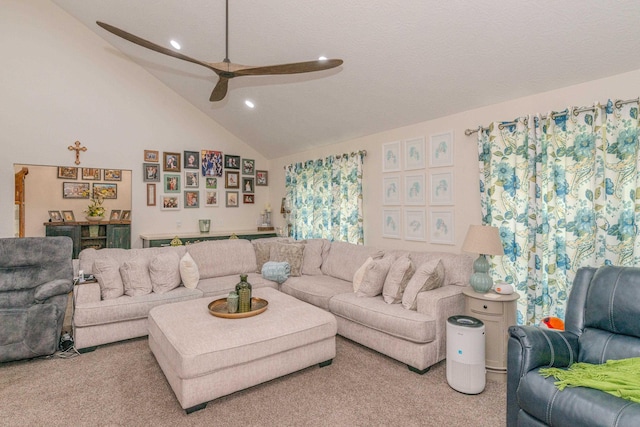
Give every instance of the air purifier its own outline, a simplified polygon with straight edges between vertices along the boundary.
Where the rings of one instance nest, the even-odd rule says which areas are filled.
[[[478,394],[484,390],[486,383],[485,356],[485,326],[481,320],[469,316],[460,315],[448,317],[446,331],[446,370],[447,382],[453,389],[466,394]]]

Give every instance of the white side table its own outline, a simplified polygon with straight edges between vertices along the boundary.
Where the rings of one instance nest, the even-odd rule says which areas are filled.
[[[519,296],[518,292],[508,295],[503,295],[490,291],[485,294],[476,292],[470,287],[466,287],[462,290],[465,297],[465,315],[477,318],[485,324],[485,354],[487,374],[487,379],[506,382],[507,362],[508,327],[516,324],[516,308]]]

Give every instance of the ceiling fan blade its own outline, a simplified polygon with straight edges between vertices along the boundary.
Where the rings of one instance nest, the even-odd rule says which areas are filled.
[[[156,44],[139,37],[113,26],[99,21],[95,21],[99,26],[112,33],[135,44],[166,55],[179,59],[200,65],[212,70],[217,73],[219,71],[207,63],[187,56]]]
[[[229,79],[220,75],[219,80],[211,94],[210,99],[211,102],[221,101],[226,96],[228,88],[228,83]]]
[[[304,73],[324,70],[334,68],[340,66],[344,61],[340,59],[328,59],[326,60],[322,60],[294,63],[284,64],[268,66],[250,67],[235,71],[236,76],[247,75],[265,75],[288,74]]]

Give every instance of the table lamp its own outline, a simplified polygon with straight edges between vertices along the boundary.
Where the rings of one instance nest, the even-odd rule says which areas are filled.
[[[490,265],[485,255],[504,255],[504,249],[499,235],[499,231],[497,227],[476,225],[471,225],[468,230],[465,240],[462,246],[463,251],[474,253],[478,253],[479,257],[474,261],[473,268],[473,273],[470,279],[470,284],[475,291],[481,293],[486,293],[493,287],[493,280],[488,273]]]

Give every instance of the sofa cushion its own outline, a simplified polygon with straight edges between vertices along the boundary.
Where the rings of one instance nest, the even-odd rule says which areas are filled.
[[[280,290],[292,296],[326,310],[329,310],[329,301],[333,296],[344,293],[353,293],[352,284],[351,282],[324,275],[320,276],[303,276],[299,277],[291,277],[281,285]]]
[[[407,285],[402,297],[402,304],[405,309],[416,310],[417,308],[417,295],[421,292],[435,289],[442,286],[444,278],[444,268],[441,260],[433,260],[424,263],[418,267]]]
[[[152,285],[149,272],[149,263],[145,258],[140,257],[125,262],[121,265],[119,270],[121,275],[124,287],[124,294],[130,296],[146,295],[152,292]]]
[[[436,336],[436,321],[428,315],[405,309],[400,304],[386,304],[381,296],[370,298],[360,298],[353,293],[335,295],[329,302],[329,310],[336,315],[354,322],[399,338],[418,343],[427,343],[433,341]]]
[[[231,239],[229,240],[214,240],[201,242],[189,245],[186,250],[192,257],[198,267],[201,279],[233,275],[238,275],[242,273],[257,272],[255,248],[250,241],[242,239]]]
[[[301,274],[307,275],[321,275],[322,273],[321,268],[322,264],[328,253],[330,246],[330,242],[325,239],[308,239],[305,247]]]
[[[274,243],[270,249],[270,261],[281,262],[285,262],[289,263],[291,276],[300,276],[305,247],[305,244],[295,243]]]
[[[93,273],[93,265],[96,259],[108,257],[117,260],[119,267],[125,262],[134,258],[142,258],[150,261],[160,253],[175,252],[181,258],[186,252],[186,246],[168,246],[166,247],[159,247],[139,249],[106,248],[97,250],[92,248],[82,250],[79,255],[79,269],[87,273]]]
[[[357,292],[362,284],[368,266],[374,261],[372,257],[368,257],[365,261],[356,271],[353,276],[353,282],[352,280],[353,288],[353,292]]]
[[[376,260],[367,265],[362,282],[356,293],[360,297],[374,297],[381,294],[385,280],[391,266],[395,260],[395,257],[391,256],[387,256]]]
[[[403,293],[409,281],[415,272],[415,268],[408,254],[404,254],[394,261],[391,267],[383,285],[383,290],[382,294],[385,302],[391,304],[401,303]]]
[[[228,295],[228,293],[235,289],[235,287],[240,281],[239,275],[228,275],[230,276],[214,277],[205,279],[201,279],[198,283],[197,289],[203,292],[205,297],[224,297]],[[254,273],[247,273],[247,280],[251,285],[253,289],[264,287],[278,288],[278,283],[264,278],[260,274]]]
[[[383,257],[383,252],[375,248],[367,246],[354,244],[340,241],[331,242],[331,244],[326,258],[321,267],[322,274],[351,282],[355,273],[370,256],[375,259]]]
[[[466,254],[460,254],[444,252],[416,251],[404,251],[394,250],[389,253],[394,253],[398,257],[404,254],[409,254],[414,266],[419,266],[425,262],[440,259],[444,265],[445,275],[443,286],[450,285],[455,285],[464,287],[469,285],[469,279],[473,271],[473,265],[474,259]]]
[[[181,282],[180,272],[179,267],[180,259],[176,253],[173,252],[159,253],[155,258],[150,261],[149,265],[149,269],[153,292],[158,293],[165,293],[179,286]]]
[[[185,253],[185,254],[181,259],[179,265],[179,269],[181,280],[184,286],[190,289],[195,289],[200,279],[198,268],[195,262],[189,253]]]
[[[124,293],[124,285],[120,273],[118,260],[108,257],[96,259],[93,264],[92,271],[100,286],[101,295],[101,299],[105,300],[112,299],[122,296]]]

